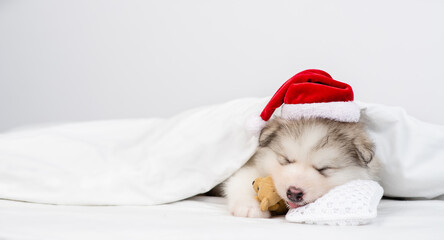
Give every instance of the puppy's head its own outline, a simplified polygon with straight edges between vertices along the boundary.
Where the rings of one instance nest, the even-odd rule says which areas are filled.
[[[314,201],[334,187],[355,179],[373,179],[370,163],[374,155],[374,145],[368,138],[361,123],[345,123],[322,119],[285,120],[277,118],[268,122],[262,131],[259,140],[259,147],[258,154],[262,155],[258,159],[260,166],[271,172],[278,194],[293,208],[301,206]]]

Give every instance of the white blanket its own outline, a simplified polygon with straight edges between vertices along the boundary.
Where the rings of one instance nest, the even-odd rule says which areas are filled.
[[[257,146],[257,137],[246,131],[244,125],[245,120],[253,114],[258,114],[269,98],[265,99],[242,99],[219,105],[200,108],[188,111],[169,119],[144,119],[101,121],[74,123],[9,132],[0,135],[0,198],[35,202],[61,204],[99,205],[150,205],[177,201],[207,191],[230,176],[246,162]],[[369,131],[377,146],[377,154],[385,164],[382,173],[382,184],[387,195],[401,197],[424,197],[431,198],[444,194],[444,177],[441,173],[444,165],[444,127],[420,122],[406,115],[402,110],[373,104],[362,104],[367,110]]]

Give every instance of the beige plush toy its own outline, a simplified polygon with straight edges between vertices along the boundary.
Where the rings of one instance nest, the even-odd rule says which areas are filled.
[[[272,178],[269,176],[262,178],[256,178],[253,182],[253,188],[257,194],[256,199],[261,202],[260,207],[261,211],[269,210],[271,212],[275,214],[283,214],[287,212],[287,207],[283,199],[277,194]]]

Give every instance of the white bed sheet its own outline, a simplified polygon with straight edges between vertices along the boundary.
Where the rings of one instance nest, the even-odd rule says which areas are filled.
[[[217,197],[197,196],[186,200],[169,204],[154,206],[72,206],[49,205],[0,200],[0,239],[106,239],[256,239],[363,239],[441,239],[444,234],[444,201],[436,200],[412,201],[403,201],[383,199],[378,208],[378,217],[370,225],[350,227],[323,226],[289,223],[282,217],[277,217],[270,219],[253,219],[233,217],[226,210],[225,199]]]

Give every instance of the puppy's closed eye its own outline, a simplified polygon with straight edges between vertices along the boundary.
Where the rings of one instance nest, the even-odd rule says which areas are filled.
[[[319,167],[321,168],[314,167],[321,175],[326,176],[326,172],[329,170],[333,169],[332,167],[326,166],[324,167]]]
[[[278,161],[281,165],[285,165],[290,164],[296,162],[291,160],[285,156],[278,153],[276,153],[279,157],[278,156]]]
[[[284,157],[284,159],[287,164],[291,163],[293,162],[288,159],[289,158]]]

